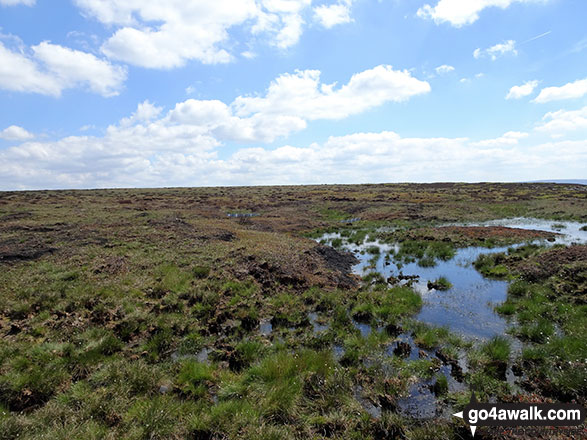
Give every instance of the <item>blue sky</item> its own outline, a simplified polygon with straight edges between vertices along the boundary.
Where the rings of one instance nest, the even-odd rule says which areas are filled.
[[[257,0],[178,1],[134,0],[0,0],[0,190],[21,189],[335,183],[463,181],[512,181],[587,177],[587,3],[583,0]]]

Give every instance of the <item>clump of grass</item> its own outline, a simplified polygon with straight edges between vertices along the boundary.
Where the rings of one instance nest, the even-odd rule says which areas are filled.
[[[510,352],[510,341],[506,338],[502,336],[495,336],[485,344],[482,348],[483,353],[487,355],[489,359],[502,362],[507,362],[509,358]]]
[[[361,292],[357,297],[351,310],[351,314],[357,321],[364,322],[369,322],[374,319],[378,319],[386,323],[394,323],[399,319],[410,315],[417,312],[420,308],[422,304],[422,300],[419,294],[405,286],[397,286],[390,289],[376,289]]]
[[[169,328],[164,326],[155,331],[145,344],[143,349],[148,353],[150,360],[157,361],[169,354],[173,345],[174,337],[173,331]]]
[[[191,285],[193,275],[188,272],[181,269],[174,264],[164,264],[157,269],[156,276],[159,281],[156,289],[162,292],[166,292],[183,293],[187,292]]]
[[[349,242],[359,245],[363,244],[366,238],[367,238],[368,232],[367,230],[355,230],[349,237]]]
[[[235,348],[235,357],[237,358],[238,362],[240,368],[244,368],[249,366],[253,364],[257,361],[262,358],[263,353],[266,352],[266,348],[264,344],[257,340],[253,340],[247,339],[239,342]]]
[[[556,223],[551,225],[552,229],[557,230],[561,230],[566,228],[566,225],[561,223]]]
[[[210,272],[210,267],[206,266],[194,266],[192,270],[193,274],[195,278],[200,279],[206,278],[209,276]]]
[[[363,304],[358,304],[352,309],[351,314],[353,318],[358,322],[367,323],[371,321],[374,316],[373,310],[375,305],[368,303],[361,303]]]
[[[64,357],[72,354],[71,345],[58,346],[51,344],[42,344],[16,354],[10,359],[8,371],[0,376],[0,402],[13,411],[20,411],[46,402],[56,393],[60,386],[69,376]]]
[[[483,401],[488,399],[493,396],[497,396],[498,397],[506,395],[510,393],[510,388],[508,383],[488,372],[484,371],[474,371],[469,374],[468,379],[470,385],[475,391],[477,398]]]
[[[233,300],[238,301],[252,297],[257,291],[257,286],[253,283],[249,281],[243,282],[232,280],[224,283],[222,288],[227,295],[231,296]]]
[[[427,285],[428,289],[434,289],[443,291],[448,290],[453,286],[447,278],[443,276],[440,277],[433,281],[428,281]]]
[[[419,322],[413,323],[413,334],[415,343],[419,346],[424,348],[431,349],[438,346],[442,342],[450,338],[450,333],[448,329],[444,327],[433,327]]]
[[[292,354],[282,351],[263,359],[260,363],[253,366],[246,372],[243,378],[243,393],[259,405],[263,419],[282,422],[290,420],[301,408],[303,396],[309,383],[304,380],[313,377],[320,377],[323,385],[319,388],[312,388],[307,390],[321,395],[333,391],[329,384],[336,370],[336,364],[330,352],[319,352],[307,350]]]
[[[434,258],[428,255],[423,256],[425,257],[420,258],[417,262],[418,266],[426,268],[427,267],[433,267],[437,264]]]
[[[201,398],[208,394],[209,388],[214,382],[214,376],[212,367],[210,365],[192,360],[186,360],[182,365],[176,383],[177,388],[184,394],[196,398]]]
[[[184,424],[180,423],[181,418],[184,412],[189,412],[184,409],[187,405],[179,402],[170,396],[155,396],[154,398],[137,400],[123,417],[131,429],[127,434],[130,438],[153,439],[163,439],[183,437],[187,434]]]
[[[443,396],[447,394],[448,392],[448,381],[447,377],[443,374],[437,374],[436,379],[436,380],[433,386],[433,390],[436,396]]]
[[[495,308],[496,312],[502,315],[508,316],[512,315],[516,312],[517,308],[515,304],[510,301],[506,300],[501,304],[496,306]]]
[[[343,242],[342,238],[333,238],[331,242],[331,246],[335,248],[339,248],[342,247]]]
[[[432,267],[436,265],[436,260],[438,259],[444,261],[451,259],[455,254],[455,249],[451,243],[436,241],[410,240],[401,242],[399,250],[395,255],[395,261],[403,263],[410,263],[416,261],[422,267]]]
[[[474,263],[474,267],[485,276],[489,278],[503,279],[509,277],[509,269],[502,263],[505,261],[506,257],[505,253],[497,253],[495,254],[481,254]]]
[[[378,285],[382,284],[384,285],[388,283],[386,281],[382,274],[376,271],[372,271],[363,276],[362,279],[363,283],[368,284],[373,284]]]
[[[366,250],[367,253],[371,255],[378,255],[380,254],[380,250],[379,246],[378,246],[372,245],[374,246],[369,246]]]
[[[551,321],[543,318],[539,318],[535,323],[523,325],[516,329],[516,333],[520,338],[532,341],[538,343],[544,343],[547,339],[553,335],[554,331],[554,327]]]
[[[508,287],[508,294],[515,297],[522,297],[526,295],[529,289],[529,283],[523,280],[514,280]]]

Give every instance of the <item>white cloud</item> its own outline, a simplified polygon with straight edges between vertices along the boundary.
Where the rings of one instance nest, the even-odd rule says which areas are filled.
[[[534,100],[537,103],[544,103],[556,100],[579,98],[587,94],[587,78],[568,83],[560,87],[551,87],[543,88]]]
[[[515,86],[511,87],[506,96],[505,99],[509,100],[510,99],[519,99],[526,96],[530,95],[538,85],[538,80],[533,80],[531,81],[527,81],[523,84],[519,86]]]
[[[587,106],[586,106],[578,110],[562,110],[546,113],[543,118],[543,122],[536,127],[536,131],[546,132],[556,137],[559,137],[559,135],[583,129],[587,129]]]
[[[52,76],[56,78],[63,88],[70,88],[80,86],[86,86],[93,92],[106,96],[114,96],[118,94],[122,84],[126,79],[126,69],[120,66],[116,66],[91,54],[63,47],[46,42],[42,42],[38,45],[32,47],[36,59],[42,62]]]
[[[546,1],[544,0],[439,0],[434,8],[429,3],[418,9],[417,14],[421,18],[434,20],[436,24],[447,22],[456,27],[461,27],[464,25],[470,25],[479,19],[479,13],[483,10],[489,7],[498,7],[502,9],[507,9],[512,3],[528,3]]]
[[[402,102],[413,96],[430,92],[430,83],[416,79],[407,70],[395,70],[389,65],[381,65],[353,75],[347,84],[336,89],[336,84],[320,84],[320,72],[316,70],[298,71],[294,74],[285,74],[272,81],[265,97],[238,97],[232,105],[236,115],[243,116],[259,113],[268,115],[277,114],[308,119],[338,119],[359,113],[387,102]]]
[[[479,48],[475,49],[473,53],[474,58],[478,59],[486,56],[490,57],[493,62],[499,57],[509,54],[516,56],[518,52],[515,48],[516,41],[512,40],[508,40],[506,41],[495,45],[487,49],[483,50]]]
[[[196,60],[208,64],[231,62],[233,55],[229,52],[237,43],[230,38],[230,31],[237,27],[252,38],[262,35],[274,46],[284,49],[296,44],[303,31],[305,11],[309,10],[312,0],[217,0],[212,2],[171,0],[163,3],[154,1],[130,0],[123,2],[116,0],[74,0],[84,13],[106,25],[115,27],[116,31],[102,46],[102,52],[109,57],[142,67],[166,69],[182,66],[189,60]]]
[[[151,127],[158,126],[162,130],[172,129],[179,132],[185,128],[188,133],[196,132],[224,141],[255,142],[271,142],[276,139],[304,129],[308,121],[322,119],[340,119],[360,113],[388,102],[402,102],[415,95],[430,92],[430,85],[411,76],[410,72],[393,70],[391,66],[375,66],[377,67],[353,75],[347,84],[338,87],[334,84],[325,84],[320,82],[320,72],[315,70],[296,71],[292,74],[282,74],[272,81],[264,96],[239,96],[229,105],[217,100],[204,100],[190,99],[179,103],[162,118],[151,123]],[[136,115],[123,120],[119,126],[126,128],[137,121]],[[120,129],[112,126],[111,130],[115,131]],[[141,105],[153,106],[147,102]]]
[[[59,96],[64,89],[79,87],[87,88],[93,92],[106,96],[117,95],[126,77],[126,69],[114,65],[91,54],[44,42],[31,48],[32,54],[28,55],[22,52],[15,52],[7,48],[0,41],[0,88],[13,91],[37,93],[46,95]]]
[[[57,96],[61,93],[62,88],[57,79],[39,70],[39,67],[36,62],[23,54],[18,52],[14,52],[5,47],[0,40],[0,88],[14,91],[38,93]]]
[[[500,147],[513,146],[518,145],[520,139],[523,139],[529,136],[528,133],[522,132],[510,131],[505,133],[501,136],[497,138],[493,139],[489,139],[475,142],[471,142],[470,146],[471,145],[477,147]]]
[[[21,141],[28,140],[34,138],[34,135],[23,128],[15,125],[11,125],[0,132],[0,139],[3,139],[11,141]]]
[[[320,71],[302,71],[281,75],[272,82],[263,96],[239,96],[230,105],[217,100],[187,99],[163,114],[161,108],[148,101],[141,103],[132,115],[109,127],[103,137],[85,136],[70,136],[54,142],[27,142],[17,147],[0,152],[0,175],[26,186],[60,186],[67,187],[86,186],[147,185],[160,184],[169,179],[186,183],[198,173],[201,184],[212,184],[238,176],[240,169],[247,169],[254,158],[248,148],[235,154],[234,159],[219,161],[215,150],[227,141],[257,142],[272,142],[277,138],[305,128],[308,121],[319,119],[340,119],[389,102],[404,101],[415,95],[430,91],[430,84],[412,77],[409,72],[392,70],[391,66],[378,66],[354,75],[342,86],[320,83]],[[301,150],[283,147],[270,155],[291,161],[293,152],[301,154]],[[11,185],[0,178],[0,185]]]
[[[348,23],[352,21],[350,14],[350,10],[352,5],[352,0],[340,0],[339,2],[329,5],[321,5],[314,8],[315,20],[324,27],[329,29],[336,25],[341,24]]]
[[[32,6],[35,4],[36,0],[0,0],[0,5],[3,6],[12,6],[19,5]]]
[[[252,59],[256,58],[257,54],[255,52],[247,50],[248,51],[245,51],[241,52],[241,56],[242,56],[247,59]]]
[[[448,73],[455,70],[455,69],[453,66],[444,64],[435,68],[436,73],[439,74],[443,74]]]
[[[215,149],[220,145],[213,139],[194,132],[189,136],[184,131],[142,126],[140,129],[111,132],[102,138],[82,136],[70,137],[53,142],[29,142],[0,152],[0,188],[127,187],[269,184],[393,182],[404,181],[442,181],[535,180],[556,175],[566,177],[581,175],[587,156],[587,141],[537,142],[525,147],[509,142],[485,142],[481,148],[465,138],[405,138],[394,132],[359,133],[330,137],[326,142],[302,147],[287,145],[274,149],[244,148],[223,159],[218,158]],[[521,134],[505,134],[506,139],[522,138]]]
[[[162,107],[158,107],[151,103],[147,99],[142,103],[138,104],[137,109],[130,117],[124,118],[120,121],[120,126],[127,127],[139,123],[144,123],[149,122],[159,116],[163,109]]]
[[[377,67],[353,75],[347,84],[337,88],[334,84],[320,84],[320,72],[315,70],[299,71],[293,74],[282,74],[272,81],[264,96],[238,96],[230,105],[217,100],[206,100],[188,99],[178,104],[161,117],[162,108],[147,101],[139,104],[136,112],[119,123],[108,128],[108,136],[114,139],[120,137],[141,139],[149,134],[155,139],[164,133],[179,137],[202,136],[220,142],[228,141],[247,142],[272,142],[276,139],[304,129],[308,121],[320,119],[339,119],[360,113],[388,102],[400,102],[430,90],[429,84],[412,77],[409,72],[392,70],[391,66],[375,66]],[[168,142],[164,136],[159,142]]]

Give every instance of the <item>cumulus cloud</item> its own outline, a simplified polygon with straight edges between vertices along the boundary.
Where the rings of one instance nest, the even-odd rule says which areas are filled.
[[[497,138],[484,140],[470,143],[470,145],[478,147],[497,147],[502,146],[502,147],[518,145],[520,140],[525,138],[529,136],[527,132],[523,132],[510,131],[505,133],[501,136]]]
[[[272,81],[264,95],[258,96],[238,96],[230,105],[218,100],[205,100],[189,99],[179,103],[165,115],[156,120],[162,110],[146,100],[131,117],[123,119],[120,124],[109,128],[109,133],[113,135],[132,130],[145,130],[144,122],[149,122],[149,128],[158,132],[171,130],[178,134],[185,130],[187,136],[196,133],[224,141],[253,142],[270,142],[306,128],[308,121],[323,119],[339,119],[360,113],[388,102],[402,102],[416,95],[429,92],[431,87],[427,82],[416,79],[407,71],[395,70],[390,66],[380,65],[352,76],[348,82],[340,87],[335,84],[320,83],[320,72],[316,70],[297,71],[292,74],[282,74]]]
[[[246,116],[257,113],[270,115],[277,114],[308,119],[338,119],[359,113],[387,102],[399,102],[407,100],[413,96],[428,93],[431,89],[429,83],[415,78],[406,70],[394,70],[390,65],[382,65],[353,75],[347,84],[337,88],[335,84],[320,84],[320,72],[316,70],[297,71],[293,74],[284,74],[272,82],[264,97],[237,97],[232,106],[237,116]]]
[[[498,58],[506,54],[510,54],[516,56],[518,52],[515,48],[516,41],[512,40],[508,40],[504,42],[497,44],[493,46],[483,50],[479,48],[475,49],[473,53],[474,58],[478,59],[485,57],[490,57],[493,62]]]
[[[109,62],[88,53],[45,42],[31,47],[31,55],[18,51],[13,51],[6,47],[0,41],[0,88],[13,91],[37,93],[46,95],[59,96],[64,89],[79,87],[86,88],[93,92],[106,96],[113,96],[118,94],[127,75],[125,68],[113,65]]]
[[[553,112],[549,112],[544,115],[543,120],[536,128],[536,130],[549,133],[554,136],[557,137],[562,134],[583,129],[587,129],[587,106],[586,106],[578,110],[561,110]]]
[[[587,78],[571,82],[559,87],[551,87],[543,88],[534,100],[537,103],[544,103],[557,100],[580,98],[587,94]]]
[[[61,92],[62,88],[57,79],[46,73],[41,71],[39,66],[36,61],[21,53],[12,51],[5,47],[0,40],[0,88],[13,91],[39,93],[41,94],[58,96]]]
[[[530,95],[538,85],[538,80],[533,80],[531,81],[527,81],[523,84],[519,86],[515,86],[511,87],[506,96],[506,100],[515,99],[519,99],[526,96]]]
[[[442,65],[435,68],[436,73],[439,74],[443,74],[448,73],[455,70],[455,69],[453,66],[444,64],[446,65]]]
[[[339,2],[329,5],[321,5],[314,8],[315,20],[324,27],[329,29],[338,24],[348,23],[352,21],[350,11],[352,4],[352,0],[340,0]]]
[[[434,20],[436,24],[447,22],[456,27],[461,27],[465,25],[470,25],[479,19],[479,13],[483,10],[490,7],[497,7],[504,9],[515,3],[525,3],[540,2],[545,0],[439,0],[434,7],[428,4],[418,9],[417,14],[421,18]]]
[[[580,174],[587,157],[587,141],[538,142],[525,147],[510,143],[486,142],[481,149],[466,138],[405,138],[394,132],[357,133],[344,136],[333,136],[323,143],[299,147],[288,145],[273,149],[256,147],[241,149],[221,160],[216,153],[217,143],[211,138],[194,133],[190,137],[181,132],[143,127],[133,132],[111,133],[102,138],[79,136],[46,143],[30,142],[0,152],[0,189],[39,188],[159,186],[187,186],[210,185],[394,182],[403,181],[442,181],[533,180],[554,175],[567,176]],[[505,134],[508,139],[521,136]]]
[[[163,3],[154,1],[130,0],[123,2],[116,0],[74,0],[82,12],[106,25],[116,28],[114,34],[102,45],[102,52],[110,58],[149,68],[169,69],[184,65],[188,60],[197,60],[205,64],[225,63],[234,59],[230,51],[236,42],[230,38],[230,32],[237,28],[252,37],[264,36],[271,45],[284,49],[296,44],[303,32],[305,11],[309,11],[311,0],[217,0],[212,2],[171,0]]]
[[[12,6],[19,5],[32,6],[35,4],[36,0],[0,0],[0,5],[3,6]]]
[[[23,128],[15,125],[11,125],[0,132],[0,139],[3,139],[11,141],[22,141],[34,138],[34,135]]]

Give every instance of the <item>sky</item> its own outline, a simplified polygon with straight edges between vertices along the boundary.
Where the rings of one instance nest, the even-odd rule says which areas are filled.
[[[463,181],[522,181],[587,178],[587,1],[581,0],[51,0],[0,0],[0,190],[95,188]]]

